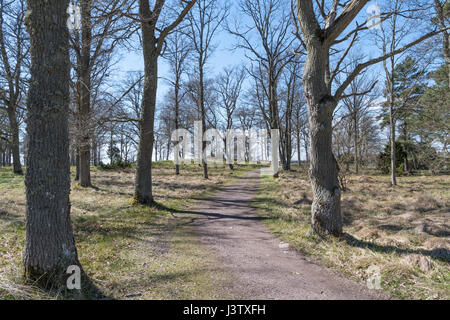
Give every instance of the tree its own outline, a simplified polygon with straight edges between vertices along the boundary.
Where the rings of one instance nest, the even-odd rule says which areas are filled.
[[[295,109],[299,110],[299,106],[296,106],[297,103],[302,103],[302,97],[303,91],[301,85],[301,79],[298,74],[301,67],[300,61],[294,60],[286,66],[285,70],[282,75],[282,79],[281,84],[285,86],[282,87],[281,94],[282,98],[280,100],[281,105],[280,110],[281,111],[279,127],[280,131],[280,151],[283,170],[291,170],[292,146],[293,113]]]
[[[202,134],[205,134],[207,122],[205,99],[205,71],[208,61],[214,50],[214,46],[213,39],[222,23],[227,16],[228,10],[227,6],[222,7],[219,0],[198,0],[195,6],[188,16],[189,22],[189,31],[188,35],[192,42],[194,55],[197,62],[195,70],[198,72],[198,81],[199,89],[198,104],[200,111],[202,126]],[[208,169],[205,155],[202,155],[203,176],[208,180]],[[202,154],[203,154],[206,148],[206,141],[202,141]]]
[[[307,125],[308,120],[307,119],[307,114],[306,105],[303,98],[304,96],[303,92],[301,92],[300,97],[294,101],[294,108],[293,115],[294,113],[293,122],[293,126],[295,133],[296,142],[297,160],[299,167],[301,164],[301,140],[303,135],[303,131]],[[307,140],[309,139],[304,139],[305,145],[305,151],[307,151]]]
[[[0,0],[0,61],[2,68],[0,74],[0,98],[4,103],[4,107],[0,107],[6,109],[8,117],[11,137],[10,142],[13,158],[13,167],[14,173],[19,174],[23,173],[21,165],[20,154],[20,143],[18,114],[20,107],[20,101],[24,93],[23,74],[27,62],[28,44],[26,37],[25,27],[23,22],[26,10],[25,0],[21,0],[13,1],[6,4],[4,0]],[[7,90],[2,90],[4,82],[6,85]],[[6,15],[7,11],[11,13]]]
[[[449,30],[450,16],[450,3],[448,0],[444,0],[442,3],[440,0],[434,0],[434,5],[436,13],[436,21],[442,33],[443,57],[444,55],[445,61],[447,66],[448,78],[450,78],[450,34]],[[450,80],[448,84],[450,86]]]
[[[172,74],[172,78],[168,80],[173,87],[173,98],[174,120],[174,124],[175,130],[180,129],[180,105],[186,93],[181,87],[183,78],[183,76],[187,70],[187,60],[192,51],[192,45],[187,41],[187,37],[178,29],[173,32],[173,34],[168,37],[166,54],[164,56],[169,63],[170,69]],[[175,165],[175,172],[178,176],[180,172],[180,167],[177,162]],[[169,136],[169,144],[171,138]]]
[[[27,107],[28,112],[27,131],[29,139],[28,158],[28,167],[26,173],[26,239],[24,257],[25,276],[47,287],[55,285],[65,285],[66,269],[72,265],[79,265],[70,216],[70,203],[69,199],[70,187],[68,121],[70,68],[69,53],[69,36],[67,28],[67,16],[68,0],[53,0],[49,1],[29,0],[27,15],[25,20],[31,43],[31,77]]]
[[[240,10],[249,20],[251,25],[241,26],[241,22],[237,21],[234,27],[227,27],[228,31],[238,39],[237,48],[243,49],[247,52],[247,56],[251,62],[251,66],[247,68],[249,73],[255,82],[255,93],[264,118],[270,129],[280,129],[279,98],[278,99],[279,92],[278,88],[281,76],[284,69],[294,58],[294,50],[296,49],[293,45],[295,38],[291,33],[292,21],[290,15],[285,12],[283,1],[277,0],[244,0],[240,2]],[[274,176],[279,175],[274,171]],[[273,157],[272,162],[277,161]],[[252,41],[255,37],[258,40]]]
[[[407,155],[412,153],[412,140],[409,133],[409,126],[415,111],[418,100],[425,90],[425,68],[420,67],[418,61],[408,56],[394,67],[393,74],[389,77],[390,81],[386,82],[387,88],[386,93],[390,100],[392,95],[392,103],[389,99],[389,112],[386,112],[386,107],[385,105],[380,116],[385,118],[383,124],[390,123],[391,117],[394,123],[400,122],[401,133],[399,140],[407,156],[404,159],[404,171],[410,172],[410,168]],[[391,129],[396,130],[395,124]],[[389,86],[391,80],[393,86]]]
[[[142,47],[144,59],[144,85],[141,112],[139,122],[140,129],[136,171],[135,190],[133,199],[135,203],[149,205],[154,203],[152,188],[152,159],[154,136],[154,127],[158,72],[158,57],[161,55],[165,40],[168,34],[172,32],[181,22],[194,5],[197,0],[183,1],[185,5],[172,21],[161,26],[158,23],[165,5],[165,0],[156,0],[154,6],[151,8],[149,0],[139,0],[139,21],[141,26],[142,40]]]
[[[95,103],[95,94],[107,76],[113,53],[121,42],[133,34],[134,30],[123,18],[130,10],[129,0],[116,0],[105,2],[90,0],[79,0],[81,12],[81,31],[73,30],[70,38],[75,57],[76,90],[78,107],[77,114],[77,139],[79,159],[79,177],[80,185],[84,187],[91,186],[90,166],[91,162],[91,139],[96,127],[92,114]]]
[[[310,175],[314,198],[312,206],[312,227],[310,231],[314,233],[340,235],[342,232],[341,195],[338,178],[338,166],[332,151],[332,120],[334,111],[348,86],[360,72],[368,67],[400,53],[438,33],[435,31],[422,35],[400,48],[377,57],[358,64],[347,76],[345,80],[337,87],[333,86],[335,78],[340,72],[340,65],[350,51],[360,32],[367,29],[367,23],[359,24],[352,30],[348,30],[354,20],[370,0],[354,0],[348,1],[343,4],[338,0],[330,1],[325,8],[325,1],[315,3],[311,0],[297,0],[296,5],[298,25],[298,38],[307,52],[307,57],[303,72],[303,82],[309,115],[311,148]],[[342,50],[343,54],[338,60],[335,68],[331,69],[330,53],[331,47],[347,42],[347,49]],[[397,14],[393,12],[380,16],[381,22],[387,16]]]
[[[449,76],[446,63],[433,73],[434,85],[429,86],[419,98],[417,102],[414,106],[414,110],[410,124],[410,132],[417,137],[419,145],[428,145],[428,147],[420,148],[425,154],[431,145],[440,145],[444,157],[444,161],[448,151],[448,146],[450,142],[450,125],[447,123],[450,116],[450,91],[448,90]]]
[[[235,116],[235,112],[239,105],[239,101],[241,96],[243,84],[246,76],[244,68],[232,67],[230,68],[226,68],[223,72],[217,79],[217,90],[219,97],[219,105],[218,112],[225,123],[224,130],[229,130],[233,128],[233,121]],[[233,164],[229,163],[230,170],[233,170]],[[225,134],[224,141],[225,146],[227,146],[226,136]]]
[[[359,174],[360,156],[360,145],[362,136],[360,133],[361,130],[360,125],[365,116],[367,116],[370,111],[370,109],[373,105],[375,98],[374,94],[370,94],[377,82],[376,80],[369,78],[367,74],[362,73],[356,77],[349,86],[345,97],[343,97],[342,102],[347,110],[347,116],[351,119],[351,123],[353,142],[353,148],[355,169],[355,173]]]

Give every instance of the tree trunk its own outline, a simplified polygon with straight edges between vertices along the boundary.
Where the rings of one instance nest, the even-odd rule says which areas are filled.
[[[304,135],[304,139],[305,145],[304,144],[305,152],[306,162],[309,163],[310,163],[310,159],[309,144],[308,145],[309,140],[307,136],[308,135]]]
[[[300,132],[297,128],[296,134],[297,150],[297,158],[299,169],[301,165],[301,149],[300,136]]]
[[[91,87],[90,67],[91,45],[92,34],[91,27],[91,0],[83,0],[81,3],[82,39],[81,44],[81,57],[79,62],[80,100],[80,118],[82,122],[80,135],[81,139],[80,148],[80,185],[83,187],[91,187],[90,162],[90,154],[91,150],[90,145],[90,109]]]
[[[8,109],[8,115],[12,137],[10,147],[12,152],[13,160],[13,170],[15,174],[23,174],[20,158],[19,132],[19,127],[17,121],[15,110],[16,110],[15,106],[9,106]]]
[[[26,239],[24,257],[25,276],[47,287],[65,285],[67,267],[74,265],[79,265],[70,216],[70,203],[69,199],[70,187],[69,140],[68,128],[70,67],[69,58],[69,43],[67,25],[67,16],[68,0],[28,0],[28,14],[26,21],[31,43],[31,77],[28,100],[28,113],[27,130],[29,138],[28,155],[28,167],[26,173]]]
[[[92,150],[93,164],[94,166],[98,166],[97,147],[98,149],[97,141],[95,137],[93,137],[92,142]]]
[[[202,157],[203,175],[204,179],[208,179],[208,166],[207,164],[205,151],[206,149],[206,142],[203,138],[206,130],[206,112],[205,107],[204,84],[204,78],[203,61],[201,57],[199,60],[199,70],[200,76],[199,74],[200,98],[201,117],[202,125]]]
[[[75,162],[76,164],[76,168],[75,181],[79,181],[80,177],[80,162],[79,149],[77,146],[76,153]]]
[[[404,170],[406,173],[410,173],[410,169],[408,159],[409,148],[408,147],[408,133],[407,128],[407,124],[406,120],[403,124],[403,134],[405,143],[404,144],[404,150],[405,154],[404,161]]]
[[[390,139],[391,153],[390,157],[391,163],[391,183],[392,187],[397,185],[396,176],[396,168],[395,139],[395,121],[393,113],[393,107],[394,109],[393,103],[391,97],[391,102],[389,107],[390,129]]]
[[[178,130],[179,128],[179,94],[180,78],[177,72],[176,78],[175,89],[174,87],[175,95],[175,130]],[[175,166],[175,174],[178,175],[180,174],[180,167],[178,163],[176,163]],[[174,153],[174,159],[177,160],[179,155],[175,155]],[[177,136],[177,140],[180,140],[179,139]],[[177,142],[178,144],[179,142],[177,141]]]
[[[150,26],[146,23],[142,23],[143,49],[145,71],[145,78],[143,96],[140,120],[140,140],[138,149],[135,186],[134,202],[141,204],[150,205],[154,203],[152,191],[152,158],[154,138],[154,123],[156,99],[158,68],[157,62],[159,54],[156,49],[155,38]]]
[[[356,111],[354,111],[353,122],[354,120],[354,155],[355,169],[355,173],[358,174],[359,172],[359,158],[358,141],[359,137],[358,136],[358,123],[356,113]]]
[[[308,53],[304,70],[303,82],[305,89],[305,93],[309,114],[311,154],[310,157],[310,176],[314,198],[312,206],[312,231],[319,234],[326,234],[341,235],[343,222],[341,212],[341,195],[338,178],[338,170],[337,163],[332,152],[332,124],[333,112],[337,104],[335,100],[331,95],[331,90],[326,83],[326,68],[329,59],[327,47],[322,47],[320,39],[313,38],[308,41],[315,43],[308,48]]]

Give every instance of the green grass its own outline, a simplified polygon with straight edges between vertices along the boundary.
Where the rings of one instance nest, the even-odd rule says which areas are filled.
[[[194,204],[193,199],[210,193],[254,167],[248,166],[238,166],[233,173],[221,166],[210,166],[210,179],[206,180],[201,177],[202,169],[197,166],[182,167],[181,176],[174,176],[173,165],[156,163],[154,171],[154,193],[158,206],[152,208],[130,205],[133,192],[134,170],[130,169],[115,171],[92,170],[92,178],[95,188],[82,188],[75,181],[72,185],[71,198],[74,233],[80,261],[89,277],[104,295],[116,299],[219,299],[230,298],[234,294],[226,289],[226,283],[230,281],[229,276],[222,272],[213,252],[199,243],[193,231],[188,225],[189,219],[181,213],[173,213]],[[25,199],[23,177],[13,175],[8,168],[0,168],[0,299],[56,299],[61,298],[24,283],[22,277],[22,264],[21,259],[24,247],[25,231],[24,217],[25,209]]]

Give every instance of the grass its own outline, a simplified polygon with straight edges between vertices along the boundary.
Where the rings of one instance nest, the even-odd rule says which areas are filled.
[[[351,175],[347,178],[349,190],[343,193],[342,202],[345,235],[339,239],[331,238],[321,239],[314,236],[306,237],[310,222],[312,194],[306,168],[298,168],[292,172],[282,172],[279,178],[263,177],[260,184],[260,190],[252,205],[266,218],[265,223],[273,233],[293,247],[320,263],[337,270],[358,281],[365,282],[369,275],[367,271],[370,266],[378,266],[381,271],[381,286],[391,296],[402,299],[450,299],[450,228],[448,224],[450,212],[450,176],[432,176],[422,175],[399,177],[397,188],[390,188],[389,177],[380,175],[370,170],[358,175]]]
[[[191,205],[196,197],[209,193],[250,169],[250,167],[238,166],[233,173],[221,166],[210,166],[210,179],[206,180],[201,177],[202,169],[194,165],[181,166],[181,176],[175,176],[173,166],[168,163],[156,163],[154,171],[154,194],[159,206],[152,208],[130,205],[133,194],[134,170],[126,169],[119,171],[92,169],[92,180],[95,187],[86,189],[73,182],[71,192],[72,218],[76,243],[81,264],[93,282],[106,296],[116,299],[206,299],[229,298],[233,293],[226,288],[229,275],[222,272],[214,254],[200,244],[192,230],[187,225],[187,218],[182,214],[173,212]],[[32,285],[25,285],[22,278],[22,256],[25,240],[25,198],[23,177],[13,175],[11,168],[0,168],[0,299],[57,299],[62,298],[40,290]]]

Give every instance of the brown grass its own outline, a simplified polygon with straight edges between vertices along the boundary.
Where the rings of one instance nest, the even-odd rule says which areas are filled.
[[[437,299],[450,299],[450,228],[449,224],[450,206],[450,176],[422,176],[400,177],[396,188],[389,187],[389,177],[377,175],[369,171],[362,175],[351,175],[347,177],[349,190],[343,193],[342,204],[345,236],[340,239],[330,239],[324,241],[315,237],[308,238],[306,234],[309,228],[312,195],[305,167],[296,172],[282,172],[278,180],[266,177],[262,182],[260,193],[254,203],[261,213],[269,218],[266,222],[270,229],[285,241],[324,264],[339,270],[359,281],[365,281],[367,277],[367,269],[372,265],[380,266],[382,273],[382,287],[389,293],[398,298]]]
[[[94,188],[84,189],[74,182],[71,189],[72,218],[79,257],[85,271],[104,295],[118,299],[209,299],[229,297],[232,293],[223,288],[228,276],[221,272],[214,255],[198,242],[197,238],[189,229],[181,226],[186,225],[186,217],[174,212],[189,205],[197,197],[211,191],[229,181],[233,176],[242,174],[247,169],[240,167],[232,174],[222,167],[210,167],[210,179],[206,180],[201,177],[201,168],[194,166],[183,167],[181,176],[175,176],[171,165],[165,164],[154,169],[154,194],[159,206],[154,208],[132,205],[134,170],[130,169],[118,171],[103,171],[93,168],[92,176]],[[23,177],[13,175],[10,168],[0,168],[0,299],[55,299],[62,298],[23,283],[22,276],[22,257],[25,235],[25,199]]]

